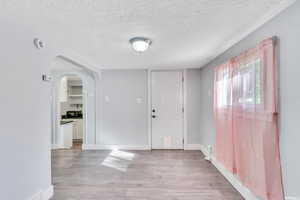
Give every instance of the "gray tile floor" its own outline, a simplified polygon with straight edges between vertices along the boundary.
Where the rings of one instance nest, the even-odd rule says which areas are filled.
[[[202,153],[198,151],[161,150],[149,151],[83,151],[76,149],[71,150],[56,150],[52,152],[52,167],[54,190],[54,196],[51,200],[241,200],[243,199],[223,177],[211,164],[204,160]]]

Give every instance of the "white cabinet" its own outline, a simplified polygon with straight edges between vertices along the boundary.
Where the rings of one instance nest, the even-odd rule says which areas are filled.
[[[82,97],[83,91],[82,86],[78,86],[70,85],[69,88],[69,96],[72,97]]]
[[[73,142],[73,134],[72,136],[73,128],[73,123],[66,123],[68,124],[64,124],[60,126],[60,130],[58,140],[58,145],[62,148],[72,148]]]
[[[74,122],[73,135],[73,139],[83,139],[83,120],[81,119],[72,119]]]
[[[73,139],[83,139],[83,119],[74,119],[70,118],[68,119],[62,119],[62,121],[73,121],[72,123],[73,127],[72,136]]]
[[[83,139],[83,120],[81,119],[80,118],[77,122],[78,132],[78,136],[77,134],[78,139]]]

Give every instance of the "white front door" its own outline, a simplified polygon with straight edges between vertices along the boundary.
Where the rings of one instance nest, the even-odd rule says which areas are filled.
[[[152,122],[152,149],[183,149],[183,83],[183,75],[182,71],[151,71],[151,84]]]

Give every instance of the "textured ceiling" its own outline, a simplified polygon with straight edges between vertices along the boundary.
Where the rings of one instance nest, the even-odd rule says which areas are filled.
[[[249,27],[253,26],[260,20],[265,17],[266,13],[271,13],[281,5],[292,0],[21,0],[0,0],[0,15],[10,16],[33,26],[45,42],[53,47],[68,49],[99,68],[136,68],[199,67],[213,58],[236,37]],[[128,40],[136,36],[143,36],[151,38],[153,43],[149,51],[142,54],[135,53],[130,46]]]

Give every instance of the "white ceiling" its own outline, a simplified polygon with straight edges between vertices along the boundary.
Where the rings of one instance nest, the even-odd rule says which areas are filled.
[[[0,0],[1,15],[13,16],[26,23],[33,25],[42,38],[46,40],[46,44],[59,48],[63,47],[79,55],[90,63],[100,68],[149,68],[200,67],[212,59],[268,19],[288,5],[294,0],[21,0]],[[149,50],[142,54],[135,53],[131,48],[128,40],[136,36],[142,36],[149,37],[153,42]]]

